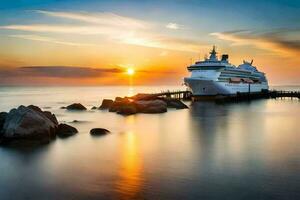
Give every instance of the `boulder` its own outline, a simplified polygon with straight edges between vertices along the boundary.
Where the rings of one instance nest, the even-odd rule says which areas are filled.
[[[39,107],[32,105],[28,105],[30,106],[26,107],[36,111],[37,112],[38,112],[43,115],[44,115],[53,122],[53,123],[58,124],[58,122],[55,115],[48,111],[42,111]]]
[[[93,110],[98,109],[96,108],[98,107],[94,106],[90,109]]]
[[[74,103],[72,104],[67,106],[66,109],[69,110],[87,110],[86,107],[85,108],[82,104],[78,103]]]
[[[100,105],[99,109],[108,109],[112,106],[113,102],[113,100],[109,99],[103,99],[101,106]]]
[[[138,112],[145,113],[162,113],[167,112],[167,105],[164,101],[160,100],[152,100],[150,101],[137,101],[135,102],[136,106]]]
[[[94,128],[90,130],[90,134],[93,136],[100,136],[105,135],[109,133],[110,133],[110,131],[106,129],[102,128]]]
[[[61,123],[63,124],[59,124],[58,127],[57,132],[57,136],[61,137],[62,138],[63,138],[75,135],[77,132],[78,134],[78,130],[75,128],[69,125],[65,124]]]
[[[131,104],[124,105],[119,108],[117,112],[118,114],[127,115],[135,114],[137,113],[137,109],[133,103]]]
[[[0,137],[1,135],[3,126],[5,122],[7,115],[9,114],[5,112],[0,112]]]
[[[132,103],[129,99],[125,98],[120,98],[122,99],[115,100],[112,104],[109,109],[109,112],[118,112],[122,107],[132,104]]]
[[[120,97],[115,97],[115,101],[121,101],[125,98]]]
[[[165,101],[167,103],[167,107],[172,108],[181,109],[185,109],[189,107],[186,105],[181,101],[177,99],[165,98],[161,100]]]
[[[131,97],[133,99],[136,101],[141,100],[153,100],[157,99],[157,95],[153,94],[141,93],[139,93]]]
[[[24,106],[20,106],[16,109],[10,110],[6,117],[5,121],[3,125],[2,134],[1,138],[3,143],[7,142],[11,143],[16,141],[19,145],[18,141],[21,143],[28,142],[31,144],[38,144],[49,143],[56,136],[56,132],[58,125],[56,117],[52,113],[48,112],[44,112],[39,108],[35,106],[30,106],[26,107]]]

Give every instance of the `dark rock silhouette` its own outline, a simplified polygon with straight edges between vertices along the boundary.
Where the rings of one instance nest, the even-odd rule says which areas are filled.
[[[8,113],[4,112],[0,112],[0,137],[1,135],[3,126],[5,122],[6,116],[7,118]]]
[[[171,108],[182,109],[189,108],[184,103],[179,100],[170,98],[164,98],[155,96],[157,95],[147,94],[138,94],[132,97],[126,97],[122,98],[120,97],[116,97],[109,108],[110,113],[111,112],[117,112],[118,114],[129,115],[139,113],[162,113],[167,112],[167,108]]]
[[[2,143],[13,143],[20,144],[28,142],[31,144],[41,144],[48,143],[55,138],[58,124],[56,117],[50,112],[46,111],[42,111],[39,107],[31,105],[26,107],[24,106],[19,106],[16,110],[15,108],[9,111],[5,118],[5,121],[2,128],[2,132],[1,139]]]
[[[100,136],[105,135],[109,133],[110,133],[110,131],[106,129],[102,128],[94,128],[90,130],[90,134],[93,136]]]
[[[119,114],[128,115],[135,114],[137,113],[137,109],[135,105],[132,103],[130,104],[124,105],[119,107],[117,113]]]
[[[58,127],[57,132],[57,136],[58,136],[62,138],[63,138],[75,135],[77,132],[78,134],[78,130],[75,128],[69,125],[65,124],[59,124]]]
[[[136,101],[135,104],[137,108],[138,112],[143,113],[162,113],[167,112],[167,105],[164,101],[160,100],[156,99],[158,100],[149,100],[145,101],[145,100],[140,101]]]
[[[67,106],[66,109],[69,110],[86,110],[88,109],[81,104],[79,103],[74,103],[72,104]]]
[[[100,105],[99,109],[108,109],[112,106],[113,102],[113,100],[109,99],[103,99],[101,106]]]

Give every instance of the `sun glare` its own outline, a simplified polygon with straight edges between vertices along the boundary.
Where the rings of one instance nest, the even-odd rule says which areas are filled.
[[[132,68],[128,68],[127,71],[128,76],[129,75],[133,75],[135,72],[136,71]]]

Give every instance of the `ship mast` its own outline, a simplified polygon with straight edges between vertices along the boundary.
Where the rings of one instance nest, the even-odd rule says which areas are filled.
[[[216,55],[217,53],[215,49],[216,49],[215,45],[214,44],[212,51],[211,50],[209,60],[212,61],[217,61],[217,56]]]

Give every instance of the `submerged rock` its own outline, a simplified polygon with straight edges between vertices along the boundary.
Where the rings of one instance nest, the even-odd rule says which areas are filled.
[[[90,134],[93,136],[100,136],[105,135],[109,133],[110,133],[110,131],[106,129],[102,128],[94,128],[90,130]]]
[[[72,104],[67,106],[66,109],[69,110],[87,110],[87,108],[81,104],[79,103],[74,103]]]
[[[57,135],[62,138],[68,137],[76,134],[77,132],[78,134],[78,130],[76,128],[66,124],[59,124],[58,127],[57,131]]]
[[[113,100],[109,99],[103,99],[101,106],[100,105],[99,109],[108,109],[112,106],[113,102]]]
[[[56,117],[50,112],[46,111],[42,111],[39,107],[31,105],[27,107],[23,106],[19,106],[17,109],[13,109],[9,111],[9,112],[6,116],[3,126],[1,138],[2,142],[22,144],[27,142],[31,144],[40,144],[49,143],[56,136],[56,132],[58,124]]]

